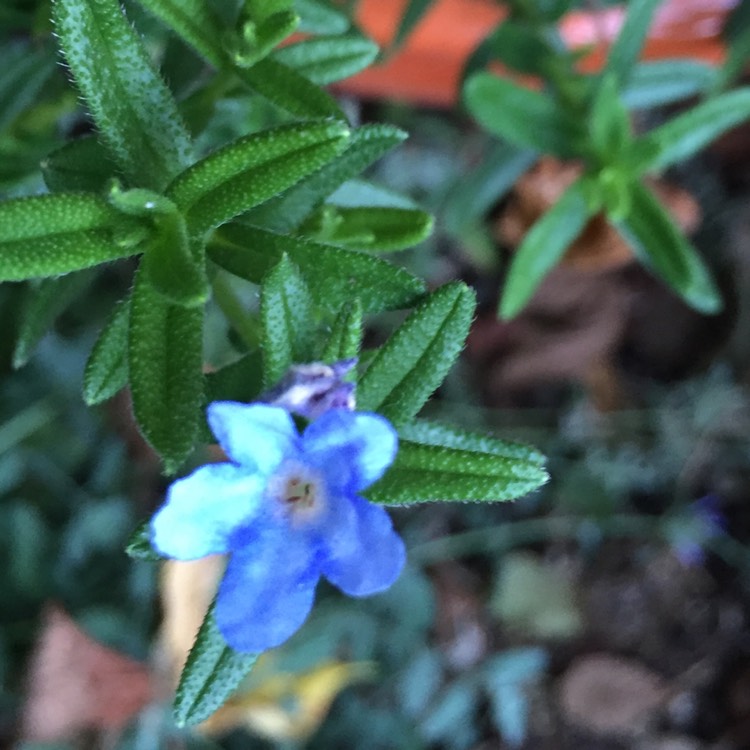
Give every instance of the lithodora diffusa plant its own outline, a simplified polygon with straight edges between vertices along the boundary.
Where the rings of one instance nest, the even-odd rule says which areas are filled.
[[[176,474],[198,443],[212,441],[209,425],[229,461],[201,468],[171,484],[164,507],[134,535],[128,551],[135,557],[189,559],[217,551],[231,554],[226,574],[185,667],[177,694],[176,719],[184,725],[203,720],[224,701],[252,666],[257,651],[277,645],[299,627],[311,607],[315,585],[321,574],[351,596],[367,595],[388,587],[400,573],[405,552],[383,506],[439,500],[506,500],[533,490],[546,480],[543,458],[535,450],[417,419],[417,413],[448,372],[464,343],[476,303],[463,283],[450,283],[428,294],[424,281],[373,254],[411,246],[429,234],[432,219],[406,200],[357,177],[363,169],[406,137],[385,124],[353,128],[333,98],[320,86],[351,74],[371,62],[378,49],[351,27],[348,18],[323,0],[247,0],[237,13],[237,3],[194,0],[138,0],[158,26],[165,27],[194,77],[177,98],[154,68],[150,52],[116,0],[54,0],[53,21],[61,52],[92,119],[94,132],[55,149],[42,163],[47,192],[0,202],[0,281],[30,281],[14,361],[21,366],[59,309],[89,283],[98,266],[138,256],[131,291],[117,306],[92,349],[84,374],[83,396],[93,406],[129,386],[138,429],[161,456],[166,474]],[[267,126],[224,143],[208,130],[212,110],[230,95],[251,102]],[[234,362],[204,375],[203,326],[208,302],[223,311],[238,347]],[[362,351],[363,316],[389,310],[411,310],[381,347]],[[260,286],[260,308],[249,310],[233,292],[232,276]],[[306,36],[278,49],[295,29]]]

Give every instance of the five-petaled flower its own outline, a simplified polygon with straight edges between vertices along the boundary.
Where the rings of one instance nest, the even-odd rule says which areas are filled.
[[[388,420],[376,414],[335,409],[326,412],[299,434],[289,413],[279,406],[216,401],[208,407],[208,423],[231,462],[206,465],[170,485],[165,504],[151,522],[151,543],[160,554],[183,561],[218,553],[231,554],[218,594],[215,613],[217,623],[228,644],[238,651],[257,652],[280,645],[301,626],[312,606],[316,585],[321,575],[350,596],[366,596],[389,588],[399,576],[405,560],[405,549],[385,510],[357,494],[378,479],[391,464],[397,452],[397,435]]]

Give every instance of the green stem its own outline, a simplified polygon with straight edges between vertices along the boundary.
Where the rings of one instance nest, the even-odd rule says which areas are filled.
[[[660,536],[660,528],[655,519],[633,515],[616,515],[602,519],[583,519],[579,517],[550,517],[522,520],[465,532],[423,543],[410,550],[410,559],[421,564],[426,564],[484,552],[505,552],[515,547],[548,539],[566,537],[577,538],[585,531],[588,524],[604,536],[622,537],[637,536]]]
[[[212,285],[214,299],[228,321],[251,351],[259,347],[261,337],[259,321],[250,313],[246,310],[224,274],[220,272],[213,278]]]

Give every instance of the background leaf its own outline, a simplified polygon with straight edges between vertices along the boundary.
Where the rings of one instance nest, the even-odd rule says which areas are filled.
[[[504,318],[510,318],[517,314],[528,301],[543,279],[558,262],[571,242],[580,234],[592,213],[588,203],[584,180],[580,179],[570,185],[554,205],[528,231],[513,258],[505,282],[500,302],[500,315]]]
[[[363,331],[363,311],[360,299],[356,298],[342,309],[333,324],[329,338],[322,356],[322,361],[331,364],[338,361],[358,357],[361,346]]]
[[[530,90],[518,84],[489,73],[479,72],[470,77],[464,88],[464,99],[471,114],[490,132],[522,148],[530,148],[564,157],[578,156],[584,138],[580,123],[569,115],[547,94]]]

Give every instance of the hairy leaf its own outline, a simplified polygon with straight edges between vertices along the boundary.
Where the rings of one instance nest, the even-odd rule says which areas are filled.
[[[264,381],[265,387],[270,387],[279,381],[293,363],[307,361],[310,354],[310,337],[313,320],[309,291],[299,271],[285,254],[265,278],[261,290],[261,318],[263,330],[262,344]]]
[[[167,473],[174,473],[193,448],[201,416],[200,409],[203,401],[202,340],[203,308],[188,308],[171,304],[155,291],[141,268],[137,271],[131,303],[128,351],[129,378],[132,394],[134,415],[144,436],[163,458]]]
[[[329,338],[322,356],[324,362],[330,363],[358,357],[361,346],[363,331],[363,310],[359,298],[355,298],[342,309],[333,324]]]
[[[475,301],[472,291],[464,284],[456,282],[444,286],[431,294],[413,310],[411,314],[378,351],[360,380],[357,395],[359,408],[379,412],[395,423],[401,424],[413,418],[432,393],[442,382],[463,346],[473,316]]]
[[[133,184],[160,189],[176,174],[189,163],[191,152],[190,139],[171,94],[152,66],[148,53],[128,22],[117,0],[56,0],[53,6],[55,24],[61,47],[104,141],[108,145],[122,170]]]
[[[102,199],[94,195],[73,193],[36,196],[0,202],[0,281],[11,281],[63,274],[134,254],[136,250],[129,242],[120,242],[118,233],[129,221]]]
[[[258,284],[274,264],[286,253],[300,271],[316,302],[327,309],[337,310],[354,296],[359,297],[366,313],[405,307],[413,303],[425,290],[424,283],[406,271],[369,254],[314,242],[301,238],[269,232],[259,228],[236,224],[223,228],[209,245],[209,256],[216,263],[232,273]]]
[[[83,383],[83,397],[85,402],[91,406],[109,399],[127,385],[128,373],[127,355],[130,308],[130,300],[128,296],[116,306],[110,319],[100,334],[92,350],[85,367]]]
[[[537,460],[525,460],[519,457],[506,457],[501,454],[502,448],[492,452],[468,450],[416,443],[401,439],[396,460],[384,477],[369,489],[366,494],[371,501],[390,505],[437,501],[505,501],[524,495],[538,488],[548,480],[547,472]]]
[[[368,166],[405,139],[407,134],[397,128],[387,125],[366,125],[353,131],[348,146],[344,152],[313,174],[250,213],[249,218],[253,223],[278,232],[289,232],[295,228],[335,190],[346,181],[358,176]]]
[[[242,138],[208,156],[181,174],[168,188],[167,195],[181,210],[186,217],[191,234],[197,235],[220,225],[286,189],[330,161],[345,148],[349,135],[349,129],[345,124],[334,121],[285,125]]]
[[[229,698],[252,668],[258,655],[236,652],[227,645],[216,624],[212,604],[197,635],[195,643],[189,654],[178,685],[174,706],[174,717],[178,726],[188,726],[198,724],[206,719]]]

